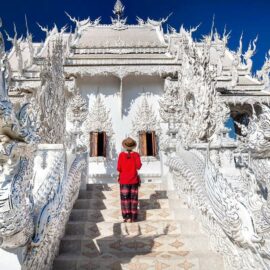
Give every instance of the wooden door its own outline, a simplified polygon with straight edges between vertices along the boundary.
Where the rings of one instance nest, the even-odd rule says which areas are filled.
[[[103,151],[102,156],[105,157],[106,157],[106,149],[107,141],[107,137],[105,132],[101,132],[103,133],[102,137],[103,135],[103,149],[102,153]]]
[[[147,142],[146,133],[145,131],[141,131],[140,133],[139,131],[139,144],[140,154],[143,156],[147,156]]]
[[[152,145],[153,151],[152,149],[153,156],[157,156],[157,141],[155,131],[153,131],[151,132],[152,140]]]
[[[90,135],[90,157],[97,157],[98,155],[98,132],[91,132]]]

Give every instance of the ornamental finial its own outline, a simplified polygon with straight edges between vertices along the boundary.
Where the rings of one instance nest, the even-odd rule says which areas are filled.
[[[117,17],[118,21],[120,21],[120,19],[122,16],[124,12],[125,7],[124,6],[120,0],[117,0],[114,6],[114,8],[113,12]]]
[[[0,30],[0,59],[3,53],[4,55],[5,51],[5,48],[4,39],[2,34]],[[2,20],[0,17],[0,28],[2,28]]]

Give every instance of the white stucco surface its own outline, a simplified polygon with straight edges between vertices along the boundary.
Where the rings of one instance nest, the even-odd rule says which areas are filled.
[[[100,94],[101,98],[104,103],[106,108],[109,112],[113,130],[113,135],[110,139],[112,146],[110,150],[109,157],[104,161],[96,159],[89,160],[89,175],[92,176],[103,175],[103,178],[115,178],[116,171],[117,157],[122,150],[122,140],[128,136],[133,136],[132,132],[133,122],[138,111],[144,95],[146,95],[148,103],[151,107],[159,120],[159,99],[164,90],[164,80],[157,76],[129,76],[123,79],[122,86],[122,96],[120,92],[120,79],[112,76],[95,76],[81,79],[78,79],[77,84],[81,94],[88,102],[89,109],[92,107],[97,95]],[[159,158],[155,160],[144,161],[143,166],[140,172],[142,176],[146,176],[148,177],[160,175],[162,171],[160,160]],[[91,182],[91,176],[89,181]]]
[[[0,264],[0,269],[3,270],[20,270],[21,268],[21,259],[23,251],[22,247],[17,249],[7,251],[3,249],[0,249],[0,259],[1,257]]]

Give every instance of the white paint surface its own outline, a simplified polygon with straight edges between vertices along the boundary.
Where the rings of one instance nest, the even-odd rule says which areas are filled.
[[[157,117],[159,120],[159,105],[158,101],[164,90],[164,80],[157,76],[129,76],[123,79],[122,97],[120,93],[120,79],[112,76],[96,76],[86,78],[78,79],[77,84],[81,94],[87,101],[90,109],[99,93],[106,107],[110,111],[110,115],[113,127],[114,134],[111,139],[113,143],[111,157],[105,161],[90,161],[88,170],[90,176],[99,175],[115,178],[117,159],[118,155],[122,150],[122,140],[131,134],[132,126],[132,122],[138,109],[138,107],[141,103],[143,94],[147,94],[147,101],[152,106]],[[160,160],[144,162],[140,174],[147,176],[160,175],[162,171]]]

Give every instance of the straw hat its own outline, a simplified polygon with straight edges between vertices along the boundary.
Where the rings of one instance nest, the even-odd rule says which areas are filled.
[[[133,150],[137,145],[136,141],[129,137],[127,138],[124,140],[123,139],[122,146],[127,150]]]

